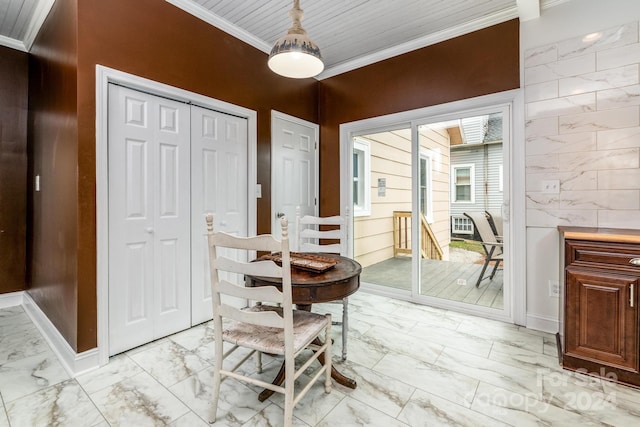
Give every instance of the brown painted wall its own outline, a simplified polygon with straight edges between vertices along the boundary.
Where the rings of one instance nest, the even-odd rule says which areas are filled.
[[[321,81],[319,91],[320,133],[321,149],[320,153],[321,195],[320,211],[322,215],[339,214],[339,194],[333,190],[339,187],[339,125],[343,123],[425,107],[518,88],[519,84],[519,28],[518,19],[507,22],[452,39]]]
[[[28,95],[28,53],[0,46],[0,294],[23,290],[25,289],[26,253],[26,226],[27,196],[26,192],[27,178],[27,117]]]
[[[54,5],[31,50],[29,69],[29,163],[29,294],[75,350],[77,342],[77,264],[78,248],[77,211],[78,207],[77,188],[77,145],[76,58],[77,33],[75,0],[57,0]],[[41,192],[34,192],[33,179],[34,175],[40,175]]]
[[[126,0],[57,0],[34,44],[31,61],[29,134],[30,138],[30,176],[41,174],[42,192],[30,194],[30,294],[75,350],[81,352],[96,346],[97,321],[96,316],[95,143],[95,65],[100,64],[249,108],[258,111],[258,180],[263,186],[263,198],[258,201],[258,233],[270,232],[270,113],[273,108],[317,123],[317,82],[313,80],[296,81],[275,76],[266,66],[266,55],[165,2],[154,0],[139,0],[134,4]]]

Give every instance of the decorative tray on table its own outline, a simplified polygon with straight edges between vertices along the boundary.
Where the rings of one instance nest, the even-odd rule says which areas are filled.
[[[330,257],[308,253],[290,252],[291,264],[292,267],[303,270],[318,273],[322,273],[329,270],[338,264],[338,260]],[[261,258],[265,259],[269,259],[280,265],[282,260],[280,252],[266,255]]]

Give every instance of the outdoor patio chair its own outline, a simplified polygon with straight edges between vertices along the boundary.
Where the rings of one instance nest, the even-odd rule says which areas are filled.
[[[346,228],[347,220],[341,216],[321,217],[306,215],[301,218],[298,212],[296,220],[296,228],[298,232],[298,251],[302,252],[327,253],[336,253],[343,256],[346,256],[347,233]],[[344,298],[336,303],[342,303],[343,309],[342,318],[342,322],[333,322],[337,325],[342,325],[342,360],[347,360],[348,316],[348,298]],[[323,244],[322,239],[327,239],[338,240],[339,243]],[[331,230],[321,230],[320,226],[335,226],[339,227]]]
[[[490,225],[486,215],[484,212],[465,212],[464,215],[470,219],[473,223],[475,230],[477,230],[481,240],[482,246],[485,252],[485,261],[475,286],[479,288],[480,282],[486,278],[484,275],[487,268],[490,262],[494,262],[494,266],[489,277],[490,281],[494,277],[499,265],[503,260],[503,243],[498,241]]]
[[[206,218],[212,293],[214,330],[215,336],[215,363],[210,422],[215,422],[220,394],[220,385],[225,378],[229,377],[284,394],[284,426],[292,426],[292,409],[317,380],[324,378],[325,392],[331,392],[331,316],[293,309],[288,224],[286,218],[281,218],[282,240],[278,241],[271,234],[252,237],[239,237],[213,230],[213,217],[210,213]],[[236,372],[238,368],[256,352],[269,354],[284,356],[285,370],[284,387]],[[281,267],[270,260],[251,262],[242,262],[223,256],[227,249],[254,251],[281,252]],[[295,380],[306,371],[312,362],[324,355],[324,364],[313,376],[310,382],[296,395],[294,388]],[[243,280],[245,275],[280,278],[282,285],[281,291],[273,286],[246,287]],[[224,369],[223,361],[238,348],[247,348],[251,351],[231,369]],[[248,307],[240,309],[230,306],[226,299],[230,296],[255,302]],[[223,341],[233,344],[232,348],[223,354]],[[296,370],[295,357],[306,358]],[[325,336],[323,344],[313,343],[321,334]],[[239,283],[224,279],[235,277]],[[308,348],[312,352],[302,352]]]
[[[500,213],[489,211],[485,211],[486,214],[491,224],[496,237],[499,243],[503,241],[503,219]]]

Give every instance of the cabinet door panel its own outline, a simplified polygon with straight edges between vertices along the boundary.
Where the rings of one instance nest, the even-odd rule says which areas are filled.
[[[631,301],[631,297],[637,300],[633,292],[637,290],[639,278],[622,274],[606,273],[595,270],[569,267],[566,271],[566,352],[571,355],[599,361],[609,365],[638,372],[637,301]]]

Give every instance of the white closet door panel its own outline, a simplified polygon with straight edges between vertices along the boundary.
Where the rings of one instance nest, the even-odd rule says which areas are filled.
[[[152,267],[149,252],[151,248],[147,242],[134,242],[126,245],[126,267],[122,278],[125,282],[126,293],[124,294],[125,300],[121,306],[126,309],[124,314],[125,318],[125,325],[133,327],[138,326],[145,327],[144,323],[149,321],[151,313],[150,297],[149,293],[150,289],[150,282]]]
[[[248,120],[195,106],[191,107],[192,132],[192,255],[193,269],[192,292],[192,324],[204,322],[212,317],[210,285],[205,219],[206,215],[211,212],[214,216],[214,229],[242,236],[247,236],[248,184],[247,180],[248,138]],[[227,254],[238,259],[247,259],[246,253]],[[244,302],[235,301],[230,303],[240,307]]]
[[[190,110],[188,105],[158,97],[153,111],[157,118],[157,127],[155,131],[155,149],[156,173],[151,179],[153,187],[156,191],[154,214],[156,227],[155,236],[155,283],[156,337],[161,337],[189,327],[191,323],[191,310],[190,207]]]
[[[190,323],[190,280],[189,133],[189,109],[187,105],[110,84],[109,94],[109,352],[114,354],[188,327]]]

